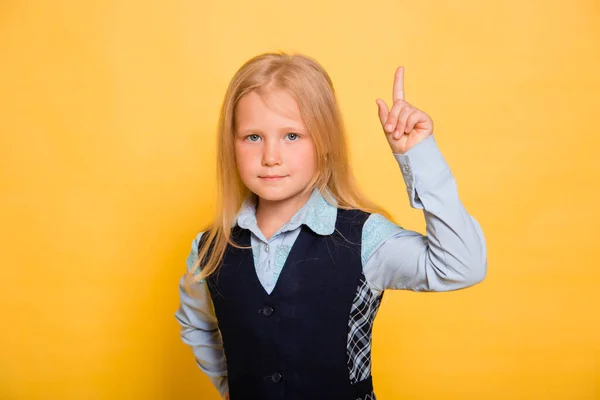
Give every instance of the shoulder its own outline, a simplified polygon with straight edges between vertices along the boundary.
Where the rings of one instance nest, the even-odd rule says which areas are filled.
[[[190,257],[193,257],[194,259],[198,257],[200,251],[199,251],[203,244],[209,236],[205,234],[209,232],[207,231],[199,231],[201,232],[197,233],[193,240],[192,239],[191,246]]]
[[[198,257],[199,251],[198,252],[201,239],[204,233],[205,232],[198,232],[192,241],[190,251],[186,261],[188,269],[188,272],[194,264]]]
[[[337,208],[337,222],[339,223],[360,224],[364,224],[368,219],[371,214],[362,210],[358,209],[347,209]]]
[[[361,250],[363,265],[364,265],[374,252],[385,242],[399,232],[403,231],[403,228],[394,223],[381,214],[373,213],[368,218],[364,224],[362,232]]]
[[[196,251],[196,255],[198,250],[198,249],[205,231],[201,231],[196,235],[192,242],[192,251]]]

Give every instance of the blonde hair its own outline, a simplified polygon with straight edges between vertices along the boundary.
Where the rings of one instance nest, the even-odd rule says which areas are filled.
[[[324,195],[331,195],[340,209],[358,209],[371,213],[379,213],[392,220],[389,214],[363,196],[356,183],[350,167],[345,130],[331,79],[321,65],[310,57],[300,54],[287,54],[283,52],[269,52],[257,56],[247,61],[234,75],[226,92],[220,113],[218,128],[217,173],[217,193],[215,217],[204,232],[202,244],[198,250],[198,258],[188,272],[186,279],[187,283],[201,281],[214,273],[221,263],[228,244],[241,249],[231,238],[231,231],[240,208],[246,199],[250,199],[253,194],[243,183],[237,169],[234,148],[235,108],[240,99],[253,90],[262,97],[271,90],[287,90],[297,102],[301,117],[314,142],[316,153],[316,173],[303,194],[311,193],[315,187]]]

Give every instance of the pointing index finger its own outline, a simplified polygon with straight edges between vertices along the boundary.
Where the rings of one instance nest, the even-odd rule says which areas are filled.
[[[397,68],[394,79],[393,94],[393,99],[394,101],[399,100],[404,100],[404,68],[405,67],[401,66]]]

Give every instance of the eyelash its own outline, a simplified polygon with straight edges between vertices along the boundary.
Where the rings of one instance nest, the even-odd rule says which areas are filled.
[[[297,141],[300,137],[300,135],[296,133],[292,132],[291,132],[286,135],[286,136],[293,135],[295,135],[296,139],[290,141]],[[257,142],[252,140],[247,140],[251,137],[255,136],[260,137],[258,134],[253,134],[246,136],[246,138],[245,139],[250,142]]]

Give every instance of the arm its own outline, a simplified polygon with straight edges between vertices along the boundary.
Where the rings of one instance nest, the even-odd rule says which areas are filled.
[[[394,154],[401,169],[409,196],[411,207],[423,210],[426,223],[426,235],[403,229],[378,214],[371,215],[365,224],[363,231],[363,264],[366,277],[373,291],[381,291],[387,289],[403,289],[419,291],[445,291],[461,289],[471,286],[483,280],[487,270],[486,242],[480,225],[466,210],[459,198],[455,180],[436,143],[433,134],[403,154]]]
[[[197,283],[192,286],[191,295],[186,292],[184,286],[184,277],[181,277],[179,284],[180,308],[176,311],[175,316],[181,328],[180,333],[183,342],[191,347],[198,367],[210,378],[222,397],[228,398],[227,366],[221,336],[207,284],[203,282]],[[186,263],[189,270],[198,257],[198,245],[202,232],[192,241],[192,248]]]
[[[393,89],[393,104],[390,109],[382,99],[377,99],[379,117],[382,127],[393,153],[401,168],[410,198],[411,207],[424,209],[427,236],[403,229],[375,214],[370,217],[363,229],[363,264],[367,281],[371,283],[371,289],[375,292],[388,288],[427,291],[444,291],[465,288],[483,280],[487,269],[486,246],[481,228],[475,219],[468,214],[459,198],[456,183],[433,137],[433,121],[429,115],[405,101],[404,84],[404,67],[398,67],[395,73]]]

